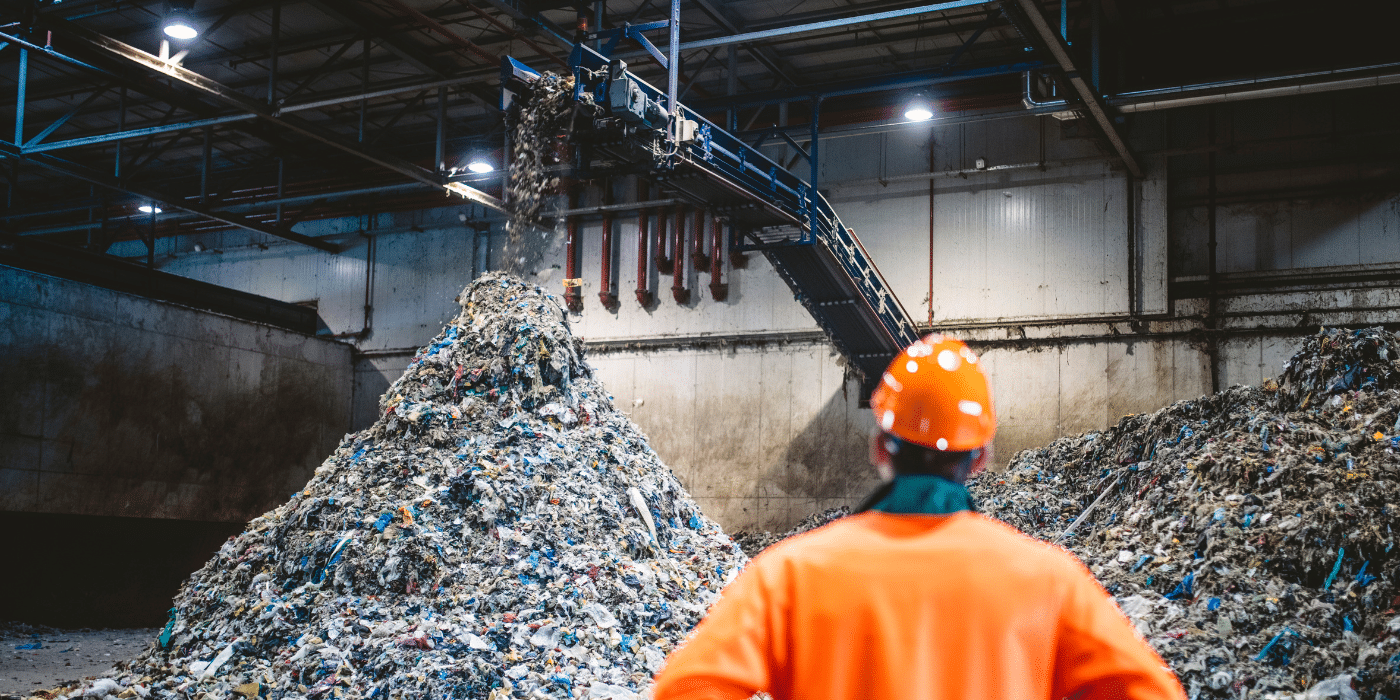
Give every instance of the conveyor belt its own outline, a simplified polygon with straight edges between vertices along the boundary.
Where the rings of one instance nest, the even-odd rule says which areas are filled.
[[[575,73],[575,98],[582,103],[592,103],[606,118],[593,122],[604,126],[586,146],[593,152],[611,159],[650,167],[650,176],[673,194],[696,203],[729,221],[732,249],[763,252],[836,347],[869,382],[878,378],[895,354],[917,339],[917,328],[853,232],[844,226],[828,202],[802,179],[682,104],[680,117],[694,122],[695,136],[663,158],[651,157],[658,139],[665,136],[654,118],[666,95],[589,48],[578,45],[570,59]],[[529,83],[529,69],[509,58],[503,64],[503,82],[508,93]],[[625,80],[626,104],[610,89]],[[588,142],[590,131],[576,128],[573,139]]]

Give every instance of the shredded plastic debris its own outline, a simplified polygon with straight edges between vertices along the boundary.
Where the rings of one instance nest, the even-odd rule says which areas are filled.
[[[743,550],[746,555],[751,558],[779,541],[810,531],[850,514],[850,507],[842,506],[813,514],[802,520],[792,529],[783,533],[773,533],[765,531],[741,531],[733,535],[733,539]]]
[[[594,377],[557,301],[538,288],[494,272],[471,284],[461,295],[461,315],[417,355],[381,401],[382,416],[372,428],[347,437],[304,488],[282,506],[254,520],[187,581],[175,599],[169,623],[149,650],[121,666],[119,675],[74,688],[67,697],[101,696],[217,699],[248,698],[638,698],[673,646],[679,643],[747,559],[715,523],[707,519]]]
[[[1212,396],[1177,403],[1150,414],[1127,416],[1109,430],[1060,439],[1045,448],[1020,452],[1004,474],[983,474],[970,485],[980,509],[1037,537],[1066,545],[1092,570],[1139,629],[1180,676],[1191,698],[1400,698],[1400,583],[1397,579],[1396,517],[1400,502],[1400,342],[1389,331],[1325,329],[1305,342],[1283,371],[1284,387],[1268,381],[1263,388],[1236,386]]]

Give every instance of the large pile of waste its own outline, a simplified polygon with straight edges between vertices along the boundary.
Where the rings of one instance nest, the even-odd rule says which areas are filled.
[[[1400,502],[1400,342],[1388,331],[1376,329],[1325,330],[1307,340],[1283,369],[1283,386],[1235,387],[1201,399],[1182,401],[1150,414],[1127,416],[1109,430],[1060,439],[1045,448],[1018,453],[1004,474],[983,474],[970,486],[979,508],[1037,537],[1064,544],[1092,570],[1143,634],[1179,674],[1191,698],[1400,698],[1400,550],[1395,549]]]
[[[381,400],[382,416],[372,428],[348,437],[292,500],[254,520],[183,586],[156,645],[121,668],[122,674],[77,688],[70,697],[247,698],[635,698],[747,558],[721,529],[705,516],[593,376],[558,302],[538,288],[494,272],[471,284],[460,297],[461,314],[417,356]]]
[[[823,526],[837,519],[850,515],[850,508],[845,505],[816,513],[804,519],[791,529],[782,533],[774,533],[766,531],[740,531],[732,535],[733,539],[750,559],[777,542]]]

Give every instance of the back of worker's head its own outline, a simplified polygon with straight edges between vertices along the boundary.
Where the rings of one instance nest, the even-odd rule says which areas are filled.
[[[978,357],[962,342],[935,333],[916,342],[897,356],[884,374],[870,401],[878,429],[872,439],[871,460],[884,479],[905,474],[931,474],[962,482],[971,474],[981,470],[989,460],[996,422],[989,385]]]

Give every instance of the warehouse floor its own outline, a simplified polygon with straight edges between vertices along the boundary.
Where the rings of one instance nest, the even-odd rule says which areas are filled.
[[[10,696],[27,697],[37,690],[55,687],[65,682],[103,674],[117,661],[132,657],[159,633],[158,629],[61,630],[0,623],[0,694],[0,698]],[[19,649],[35,643],[42,645],[37,649]]]

